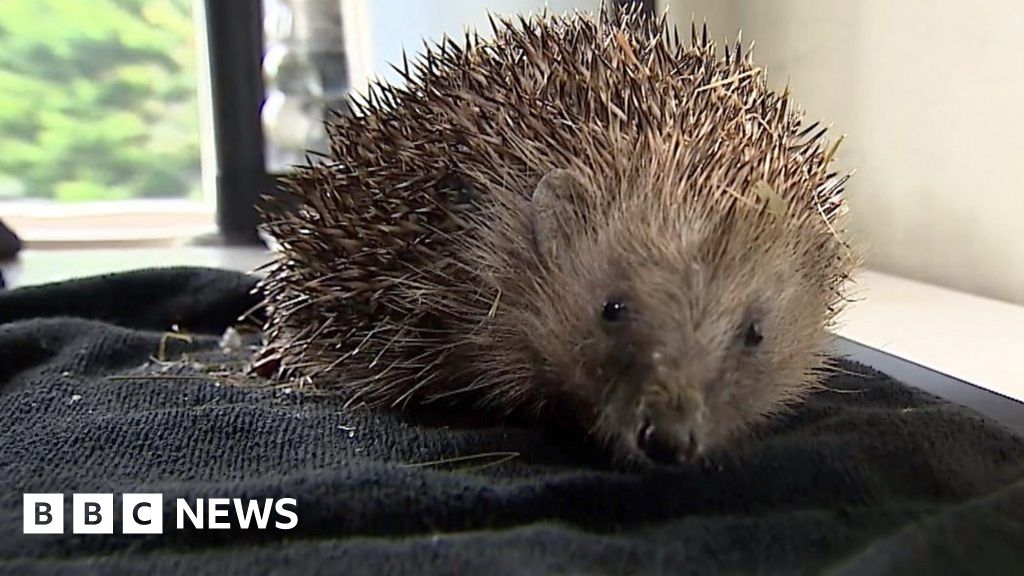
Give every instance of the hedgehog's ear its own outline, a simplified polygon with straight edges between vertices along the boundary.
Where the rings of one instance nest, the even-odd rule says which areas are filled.
[[[553,169],[541,178],[533,193],[531,202],[533,210],[533,231],[535,244],[542,260],[550,262],[557,258],[568,250],[572,227],[580,225],[577,209],[577,204],[582,188],[578,180],[570,171],[562,169]]]

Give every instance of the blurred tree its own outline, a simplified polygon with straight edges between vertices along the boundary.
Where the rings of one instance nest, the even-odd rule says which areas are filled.
[[[194,35],[190,0],[0,0],[0,196],[22,196],[70,201],[199,195],[199,146]]]

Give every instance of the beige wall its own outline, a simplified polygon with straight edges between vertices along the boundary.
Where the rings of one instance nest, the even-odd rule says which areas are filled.
[[[812,118],[835,122],[835,132],[848,134],[840,153],[841,166],[858,170],[849,186],[853,233],[869,245],[869,267],[1005,300],[1024,303],[1024,65],[1024,1],[1000,0],[972,3],[956,0],[862,0],[845,2],[812,0],[662,0],[672,20],[687,31],[693,16],[699,22],[706,18],[715,39],[731,37],[742,28],[744,43],[755,40],[755,60],[767,68],[771,84],[781,87],[789,77],[792,90]]]

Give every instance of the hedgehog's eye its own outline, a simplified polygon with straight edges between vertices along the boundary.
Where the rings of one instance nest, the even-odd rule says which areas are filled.
[[[763,341],[764,337],[761,331],[760,324],[755,321],[748,324],[744,334],[744,345],[749,348],[752,348],[757,346]]]
[[[610,300],[603,303],[602,314],[602,319],[606,322],[617,322],[622,320],[626,317],[627,307],[624,302],[617,300]]]

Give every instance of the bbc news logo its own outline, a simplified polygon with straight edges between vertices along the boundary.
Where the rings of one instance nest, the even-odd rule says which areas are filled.
[[[175,502],[175,526],[179,531],[189,526],[196,529],[230,529],[236,525],[242,529],[266,529],[272,526],[277,529],[290,530],[298,525],[297,501],[293,498],[250,500],[235,498],[199,498],[192,502],[178,497]],[[114,493],[77,493],[72,495],[72,534],[113,534],[115,514]],[[121,518],[120,531],[124,534],[163,534],[163,495],[159,493],[124,493],[120,499]],[[64,514],[64,493],[26,493],[23,497],[23,534],[63,534],[65,529]]]

